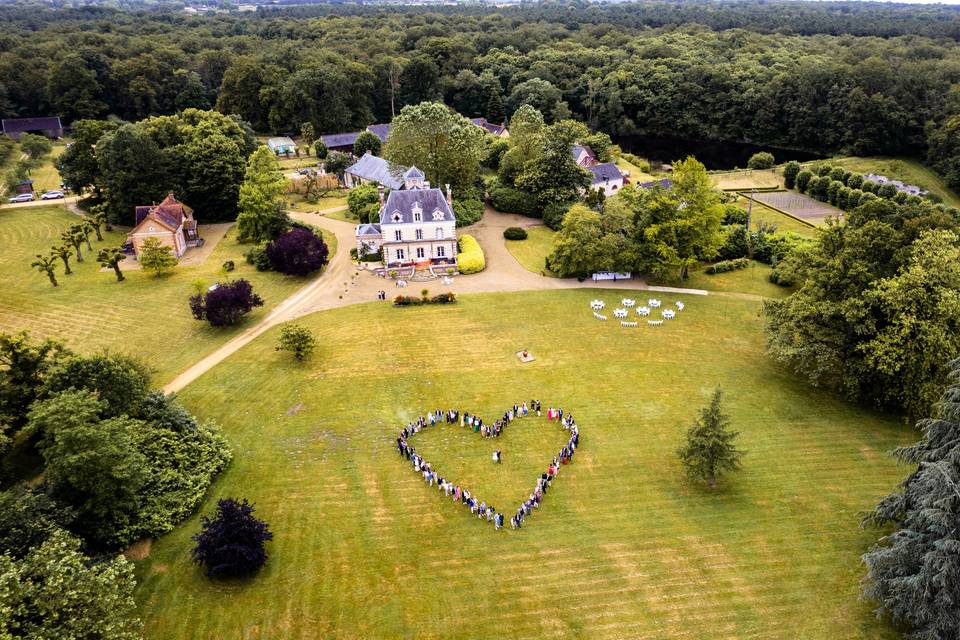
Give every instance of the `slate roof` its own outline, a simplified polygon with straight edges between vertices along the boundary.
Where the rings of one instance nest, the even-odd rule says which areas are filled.
[[[638,186],[642,188],[649,189],[658,186],[664,188],[670,188],[673,184],[671,180],[667,179],[660,179],[662,180],[652,181],[641,183],[640,182]]]
[[[21,118],[7,119],[2,119],[2,128],[4,133],[19,133],[31,131],[42,131],[59,130],[63,128],[59,116],[49,117]]]
[[[367,130],[375,134],[382,142],[386,142],[390,132],[391,128],[391,124],[374,124],[367,127]]]
[[[405,167],[393,165],[384,159],[373,155],[368,151],[355,163],[346,169],[346,173],[353,175],[366,180],[375,181],[391,189],[401,189],[404,184],[402,177]]]
[[[582,145],[576,144],[571,147],[571,154],[574,160],[577,161],[582,152],[586,153],[588,158],[595,159],[595,157],[592,151],[589,147]]]
[[[186,222],[185,227],[194,227],[196,222],[191,219],[193,211],[190,207],[178,202],[171,191],[159,205],[139,206],[135,208],[136,219],[135,226],[139,226],[146,218],[151,218],[174,231]]]
[[[414,165],[409,168],[403,175],[403,178],[408,179],[421,179],[421,180],[425,178],[425,174]]]
[[[483,128],[490,133],[497,135],[501,135],[505,130],[504,126],[491,123],[485,119],[484,117],[470,119],[472,123]]]
[[[413,211],[418,204],[422,214],[422,222],[449,221],[455,221],[455,216],[442,191],[436,187],[427,189],[397,190],[389,193],[385,204],[380,213],[380,224],[415,223]],[[400,219],[396,221],[392,220],[395,213],[399,213]],[[435,212],[439,212],[443,217],[434,217]]]
[[[329,148],[343,147],[352,146],[361,132],[357,131],[358,132],[341,133],[322,135],[320,136],[320,140]]]
[[[597,185],[612,181],[622,180],[623,177],[620,171],[614,163],[602,163],[586,167],[593,175],[593,185]]]
[[[356,236],[375,235],[381,235],[381,228],[379,224],[361,224],[356,226]]]

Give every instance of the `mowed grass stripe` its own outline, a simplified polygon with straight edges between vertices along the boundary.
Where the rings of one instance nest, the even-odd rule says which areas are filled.
[[[799,382],[764,357],[758,303],[728,298],[686,298],[687,310],[660,331],[629,331],[594,321],[587,304],[597,291],[465,296],[454,308],[395,309],[383,304],[361,305],[305,317],[320,347],[310,362],[299,364],[273,351],[274,330],[236,354],[185,390],[181,397],[196,414],[220,422],[238,454],[232,468],[214,485],[206,511],[225,494],[250,497],[276,534],[268,566],[255,579],[226,585],[208,582],[188,560],[197,517],[156,544],[151,558],[139,565],[141,609],[151,638],[369,638],[578,637],[591,638],[876,638],[893,637],[858,597],[859,557],[877,533],[858,529],[860,515],[907,473],[886,452],[916,437],[892,418],[863,411]],[[509,404],[533,398],[565,406],[581,424],[583,445],[522,531],[498,533],[419,481],[393,446],[402,423],[429,409],[456,407],[493,418]],[[746,457],[745,468],[713,493],[683,479],[674,452],[687,426],[717,384],[723,384]],[[487,455],[494,443],[477,438],[455,438],[441,429],[416,435],[432,445],[459,443],[471,455]],[[430,452],[440,469],[453,465],[465,454],[440,447]],[[513,354],[528,347],[538,360],[522,366]],[[509,456],[520,430],[497,444]],[[603,293],[609,305],[621,294]]]

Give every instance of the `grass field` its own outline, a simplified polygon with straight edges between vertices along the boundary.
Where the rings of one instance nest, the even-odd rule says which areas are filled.
[[[292,210],[301,211],[317,211],[344,206],[347,204],[346,191],[342,191],[326,197],[321,198],[313,203],[307,202],[301,194],[291,193],[285,194],[284,198]]]
[[[618,168],[629,173],[630,180],[634,183],[655,180],[656,178],[652,173],[643,171],[642,169],[622,157],[617,157],[615,163]]]
[[[176,268],[172,274],[158,279],[140,270],[127,271],[125,283],[117,283],[112,272],[103,272],[83,246],[85,261],[79,265],[73,260],[74,275],[63,276],[62,263],[57,267],[58,288],[51,287],[46,277],[28,266],[36,253],[48,253],[51,245],[60,243],[59,233],[79,219],[60,206],[0,209],[0,239],[5,249],[0,255],[0,332],[28,329],[36,336],[64,337],[72,348],[88,352],[108,347],[137,356],[156,369],[155,382],[162,383],[221,344],[306,283],[305,279],[258,272],[243,259],[244,246],[238,244],[231,230],[202,265]],[[247,278],[264,300],[266,306],[254,310],[244,324],[228,330],[215,329],[192,318],[187,303],[194,281],[201,280],[209,284],[225,277],[220,272],[221,265],[228,259],[235,260],[236,268],[229,278]],[[106,233],[104,243],[94,243],[94,253],[103,246],[119,245],[125,237],[121,232]],[[335,237],[325,236],[332,253],[335,249]]]
[[[552,251],[556,232],[544,226],[535,226],[526,228],[528,235],[527,240],[504,240],[507,248],[513,257],[527,270],[536,273],[555,277],[555,274],[546,268],[546,258]]]
[[[842,166],[847,169],[860,173],[874,173],[882,175],[921,187],[939,195],[947,205],[960,208],[960,197],[950,189],[939,175],[918,161],[906,158],[876,157],[846,157],[828,160],[830,164]]]
[[[35,192],[42,194],[46,191],[60,188],[61,180],[59,173],[54,164],[55,159],[61,155],[66,149],[65,144],[55,142],[52,153],[46,156],[41,160],[41,164],[30,172],[30,177],[34,182],[33,187]]]
[[[710,172],[710,178],[712,183],[720,189],[746,189],[782,186],[783,179],[777,168],[767,170],[744,170],[721,172]]]
[[[275,534],[268,563],[258,576],[242,581],[210,583],[188,558],[199,515],[153,545],[151,557],[138,563],[138,600],[150,639],[477,638],[546,638],[876,639],[896,637],[857,596],[863,568],[858,559],[878,533],[857,528],[861,515],[907,473],[886,452],[917,437],[894,419],[869,413],[806,385],[764,357],[759,302],[728,297],[684,297],[688,308],[664,327],[627,329],[592,318],[587,301],[599,296],[612,305],[622,292],[568,291],[463,296],[455,306],[398,309],[375,302],[314,314],[298,321],[314,330],[320,346],[310,361],[299,364],[273,349],[278,329],[265,334],[187,388],[180,397],[199,417],[220,422],[236,453],[232,467],[216,482],[202,511],[208,514],[220,496],[249,497]],[[562,406],[576,417],[583,436],[573,465],[566,468],[522,531],[494,531],[426,486],[397,455],[393,442],[401,425],[426,409],[458,407],[492,419],[512,403],[533,398]],[[496,444],[448,427],[420,434],[414,442],[440,468],[463,474],[475,492],[514,505],[558,443],[554,427],[517,423]],[[690,421],[718,383],[723,386],[745,456],[744,469],[713,492],[685,481],[674,453]],[[505,467],[495,469],[488,459],[493,447],[504,451]],[[537,360],[522,365],[513,353],[528,347]]]

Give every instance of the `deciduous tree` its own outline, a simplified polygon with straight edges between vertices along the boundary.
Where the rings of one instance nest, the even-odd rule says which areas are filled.
[[[311,331],[307,328],[301,325],[293,324],[287,324],[282,328],[278,343],[276,347],[276,351],[287,351],[292,353],[297,360],[303,360],[309,356],[314,350],[316,346],[316,341]]]
[[[148,237],[142,243],[138,259],[143,269],[157,277],[169,272],[175,267],[178,261],[174,255],[170,247],[161,243],[157,238]]]

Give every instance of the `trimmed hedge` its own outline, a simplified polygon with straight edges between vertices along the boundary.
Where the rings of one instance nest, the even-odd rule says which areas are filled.
[[[710,266],[706,269],[706,273],[711,275],[747,268],[750,264],[750,260],[746,258],[740,258],[738,259],[730,260],[718,262]]]
[[[527,239],[528,235],[526,230],[522,228],[518,227],[510,227],[505,229],[503,233],[503,237],[508,240],[523,240]]]
[[[435,296],[427,298],[412,296],[397,295],[393,300],[394,306],[417,306],[429,304],[449,304],[457,302],[454,292],[448,292],[439,294]]]
[[[475,238],[469,234],[465,234],[460,237],[458,244],[459,249],[458,262],[459,270],[461,274],[470,274],[479,272],[485,269],[485,256],[481,247]]]
[[[468,226],[477,222],[482,218],[483,212],[483,203],[480,199],[454,199],[452,205],[456,220],[456,227]]]

